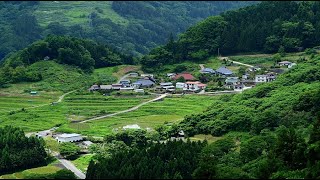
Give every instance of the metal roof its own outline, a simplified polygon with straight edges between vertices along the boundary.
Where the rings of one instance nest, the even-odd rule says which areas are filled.
[[[217,71],[217,72],[225,75],[229,75],[233,74],[233,72],[225,67],[221,67],[215,71]]]
[[[79,134],[74,134],[76,133],[68,134],[64,134],[66,133],[59,135],[58,136],[58,137],[63,138],[68,138],[73,137],[82,136]]]

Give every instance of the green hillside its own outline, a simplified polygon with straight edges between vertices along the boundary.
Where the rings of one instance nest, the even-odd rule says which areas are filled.
[[[223,55],[221,56],[231,55],[237,53],[274,53],[297,52],[320,45],[320,35],[319,31],[320,25],[319,21],[320,7],[320,3],[316,1],[300,2],[286,2],[275,1],[271,2],[263,2],[236,10],[225,12],[217,16],[212,16],[202,21],[191,27],[179,36],[178,40],[171,39],[166,45],[155,48],[146,56],[141,60],[143,70],[160,70],[166,64],[180,63],[188,60],[198,62],[211,56]]]
[[[37,40],[45,38],[48,34],[63,35],[69,35],[75,37],[92,39],[100,43],[107,44],[125,53],[136,56],[147,53],[151,49],[166,42],[171,32],[175,36],[198,21],[211,15],[215,15],[227,10],[242,7],[256,2],[182,2],[142,2],[134,1],[130,2],[94,1],[30,1],[26,2],[20,1],[0,1],[0,31],[2,32],[0,50],[0,59],[17,50],[20,50]]]

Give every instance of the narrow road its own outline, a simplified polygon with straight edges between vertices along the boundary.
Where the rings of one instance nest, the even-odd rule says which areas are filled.
[[[201,69],[201,70],[205,68],[204,65],[205,64],[199,64],[199,65]]]
[[[133,111],[144,105],[152,102],[157,101],[166,97],[168,95],[166,94],[162,94],[162,95],[156,98],[140,104],[136,106],[129,109],[125,110],[110,114],[106,115],[93,118],[83,121],[79,122],[80,123],[86,123],[86,122],[95,120],[102,119],[107,117],[111,117],[116,115],[126,113],[132,111]]]
[[[254,67],[254,66],[247,64],[235,61],[231,60],[227,57],[221,57],[219,59],[221,60],[225,59],[229,61],[233,61],[231,62],[233,63],[245,66],[250,67]]]
[[[62,159],[58,157],[57,158],[61,163],[64,166],[71,171],[80,179],[85,179],[86,177],[87,176],[83,173],[69,161],[65,159]]]
[[[59,97],[59,100],[57,101],[58,103],[62,102],[62,101],[66,95],[67,95],[76,91],[78,90],[74,90],[69,92],[68,92]]]

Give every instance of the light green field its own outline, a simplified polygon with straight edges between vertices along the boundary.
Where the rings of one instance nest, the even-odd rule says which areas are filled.
[[[197,141],[201,140],[199,141],[207,140],[209,144],[210,143],[211,143],[216,141],[224,137],[215,137],[211,135],[199,134],[197,135],[196,135],[192,137],[190,137],[190,140],[193,141]]]
[[[84,155],[80,157],[75,160],[72,161],[73,164],[84,173],[87,171],[87,168],[93,156],[93,154],[87,154],[85,155]]]
[[[116,128],[121,129],[124,125],[137,124],[143,128],[153,128],[166,122],[178,122],[183,120],[184,116],[193,114],[201,112],[211,105],[213,99],[217,98],[217,96],[211,96],[189,95],[191,96],[177,97],[167,97],[162,101],[153,102],[145,105],[134,111],[103,119],[99,120],[91,121],[83,124],[75,123],[64,127],[64,131],[77,132],[85,135],[96,136],[103,136],[112,132]]]
[[[47,165],[49,166],[45,166],[36,168],[29,169],[19,172],[18,172],[11,174],[4,175],[0,176],[0,179],[25,179],[27,176],[38,175],[52,174],[57,172],[57,171],[61,169],[61,168],[51,165]]]
[[[87,24],[89,25],[89,19],[88,17],[90,13],[94,12],[98,14],[101,18],[105,18],[109,19],[115,23],[123,25],[127,25],[129,21],[118,14],[111,8],[112,2],[110,1],[100,1],[102,2],[96,1],[41,1],[39,6],[34,13],[38,21],[41,26],[46,26],[52,22],[58,22],[66,26],[70,26],[73,25],[78,24],[82,25]],[[100,14],[95,8],[98,7],[104,11]]]

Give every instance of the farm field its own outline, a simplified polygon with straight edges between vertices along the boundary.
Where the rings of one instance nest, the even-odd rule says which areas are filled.
[[[104,2],[92,1],[83,2],[63,1],[50,1],[46,2],[44,1],[40,3],[39,8],[34,13],[41,26],[45,26],[53,22],[59,22],[64,25],[69,26],[77,24],[89,24],[89,13],[96,12],[100,17],[109,19],[115,23],[122,25],[127,25],[129,21],[118,14],[111,8],[112,2],[102,1]]]
[[[219,96],[212,96],[190,95],[191,96],[177,97],[167,97],[162,101],[153,102],[145,105],[134,111],[116,116],[94,121],[89,122],[81,124],[77,123],[73,123],[68,125],[64,125],[62,128],[64,131],[75,132],[91,136],[103,136],[107,134],[112,133],[114,129],[118,128],[119,129],[126,125],[137,124],[142,128],[153,128],[166,122],[178,122],[182,120],[184,116],[193,114],[195,112],[200,112],[204,110],[211,105],[213,100]]]
[[[104,96],[99,93],[85,93],[87,94],[79,93],[74,93],[65,98],[65,101],[62,103],[67,110],[67,114],[70,116],[80,116],[84,119],[93,117],[97,115],[101,115],[113,113],[119,111],[128,109],[148,100],[154,98],[153,95],[145,96],[147,95],[141,96]]]
[[[0,176],[0,179],[26,179],[26,178],[38,175],[54,174],[55,173],[59,170],[62,169],[58,167],[53,165],[54,164],[49,164],[49,165],[36,168],[29,169],[19,172],[14,173],[12,174],[8,174]]]

